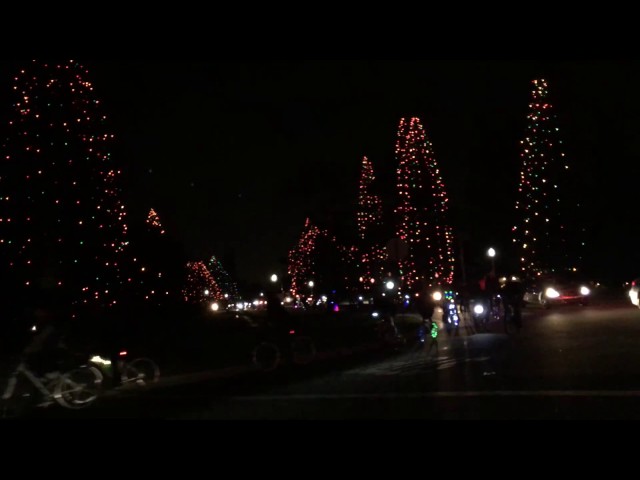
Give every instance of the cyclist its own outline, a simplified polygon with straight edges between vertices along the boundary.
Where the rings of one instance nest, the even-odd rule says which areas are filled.
[[[522,307],[524,296],[524,287],[521,281],[510,279],[505,282],[501,288],[501,293],[505,306],[505,315],[511,314],[513,315],[512,319],[514,323],[518,328],[522,328]]]
[[[50,317],[43,321],[39,321],[31,328],[35,330],[35,334],[23,351],[23,355],[27,364],[38,374],[44,376],[54,373],[58,369],[59,363],[69,359],[70,353],[66,341],[67,328],[61,320]]]
[[[290,313],[282,304],[281,296],[275,292],[267,292],[267,317],[266,321],[267,329],[264,340],[272,340],[279,346],[288,362],[293,364],[293,355],[292,344],[295,338],[302,336],[301,327],[298,315]]]

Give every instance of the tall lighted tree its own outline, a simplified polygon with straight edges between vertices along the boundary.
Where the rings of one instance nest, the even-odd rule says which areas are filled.
[[[207,266],[217,284],[221,290],[222,294],[234,299],[238,297],[238,291],[237,284],[232,279],[228,272],[224,269],[219,259],[217,259],[214,254],[210,259]]]
[[[426,137],[423,127],[418,118],[414,117],[408,121],[403,117],[399,125],[396,145],[397,173],[399,204],[395,210],[397,237],[407,244],[407,254],[399,263],[401,277],[405,288],[410,290],[416,288],[418,283],[425,282],[429,285],[453,282],[455,260],[454,256],[452,230],[447,223],[448,200],[442,176],[434,155],[431,143]]]
[[[288,273],[290,277],[291,285],[291,293],[295,296],[305,295],[310,281],[315,281],[315,273],[313,252],[315,251],[318,238],[321,234],[320,229],[311,223],[310,219],[307,218],[301,235],[296,245],[289,251],[288,258]]]
[[[328,230],[318,228],[307,218],[301,235],[295,246],[290,250],[288,260],[288,272],[291,282],[291,293],[295,296],[303,297],[312,293],[319,294],[330,294],[336,298],[344,296],[350,292],[355,292],[357,284],[356,264],[359,254],[357,247],[342,245]]]
[[[178,271],[170,265],[176,262],[168,245],[166,232],[156,211],[151,208],[142,227],[136,222],[132,222],[130,230],[131,244],[129,245],[130,257],[126,266],[131,266],[135,274],[129,275],[127,279],[128,301],[144,300],[160,306],[170,300],[174,300],[179,293],[176,282],[184,280],[183,265]]]
[[[196,261],[187,263],[187,274],[186,283],[183,292],[184,299],[189,303],[201,303],[209,301],[217,301],[223,298],[222,292],[204,262],[200,261]]]
[[[160,218],[156,211],[152,207],[148,214],[146,221],[148,228],[153,231],[158,233],[159,235],[163,235],[166,233],[161,223]]]
[[[372,227],[378,225],[382,225],[382,204],[380,198],[373,191],[373,186],[375,178],[373,166],[370,160],[365,156],[362,161],[361,172],[358,196],[358,209],[357,213],[358,233],[361,240],[365,240]]]
[[[362,161],[361,172],[358,194],[358,201],[357,220],[361,254],[359,259],[358,266],[360,289],[367,291],[371,289],[371,281],[377,281],[382,278],[386,256],[385,248],[381,243],[380,228],[383,224],[383,218],[382,203],[379,196],[375,194],[374,187],[375,177],[372,162],[365,156]]]
[[[77,305],[96,302],[105,305],[114,305],[117,301],[123,279],[120,269],[127,242],[126,210],[120,199],[119,180],[121,172],[109,153],[114,135],[109,131],[100,101],[95,94],[87,70],[77,62],[49,63],[34,61],[15,76],[13,90],[13,119],[9,122],[0,165],[0,266],[5,278],[10,278],[18,294],[32,296],[54,291],[57,301]]]
[[[574,268],[579,257],[579,241],[574,245],[568,245],[568,229],[566,223],[571,208],[563,198],[563,184],[569,171],[569,165],[565,156],[556,115],[550,102],[547,82],[543,79],[535,79],[533,83],[532,97],[527,118],[526,137],[521,142],[521,160],[522,164],[515,208],[517,212],[517,223],[513,228],[513,241],[518,253],[522,273],[528,276],[535,276],[558,270]]]

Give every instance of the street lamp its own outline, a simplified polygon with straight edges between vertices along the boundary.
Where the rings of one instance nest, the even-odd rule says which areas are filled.
[[[488,255],[491,259],[491,263],[492,267],[491,271],[495,276],[495,262],[496,250],[493,248],[489,248],[487,253]]]
[[[313,291],[315,284],[316,283],[312,280],[310,280],[307,284],[310,290],[311,305],[315,304],[314,303],[313,295]]]
[[[270,280],[273,284],[277,286],[278,292],[282,293],[284,292],[282,282],[280,278],[277,274],[276,275],[275,273],[270,276]]]

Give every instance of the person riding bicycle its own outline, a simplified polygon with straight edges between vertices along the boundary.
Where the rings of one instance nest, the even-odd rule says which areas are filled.
[[[46,289],[38,292],[34,300],[34,307],[32,317],[33,325],[30,330],[35,333],[22,353],[25,361],[34,371],[41,375],[52,373],[58,369],[59,363],[68,359],[70,353],[67,343],[67,337],[69,330],[69,314],[63,295],[55,295],[59,292]]]
[[[521,327],[522,325],[522,306],[524,298],[524,287],[521,281],[512,278],[506,281],[501,288],[501,294],[505,306],[506,314],[510,311],[513,315],[513,320],[516,326]]]
[[[490,308],[493,308],[494,298],[498,292],[500,288],[499,282],[494,271],[490,271],[479,282],[481,290],[484,292],[490,303]]]
[[[422,318],[422,323],[418,330],[418,338],[421,343],[425,343],[427,338],[432,337],[432,343],[436,340],[432,335],[435,329],[436,333],[438,328],[436,322],[432,319],[436,308],[436,302],[433,296],[433,289],[428,286],[426,282],[422,281],[420,285],[419,296],[417,297],[416,306],[417,311]]]
[[[280,293],[275,292],[267,292],[267,306],[266,331],[264,331],[265,339],[273,341],[281,348],[286,358],[291,362],[293,353],[291,350],[291,344],[294,338],[301,336],[299,316],[291,313],[283,306]]]

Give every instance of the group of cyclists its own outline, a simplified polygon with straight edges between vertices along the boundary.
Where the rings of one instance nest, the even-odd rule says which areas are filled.
[[[26,298],[17,297],[10,303],[5,311],[5,320],[0,337],[0,360],[4,367],[11,368],[17,364],[24,362],[32,372],[43,378],[61,371],[66,371],[85,363],[93,354],[110,359],[109,375],[112,386],[118,386],[120,375],[118,369],[120,353],[124,345],[132,345],[131,327],[119,319],[119,315],[102,315],[97,311],[84,309],[73,303],[65,294],[64,290],[46,287],[33,290],[33,294]]]
[[[447,285],[439,285],[435,286],[423,284],[412,301],[414,310],[423,318],[423,324],[419,329],[418,335],[422,342],[433,331],[433,327],[437,319],[435,316],[438,309],[442,311],[442,323],[448,333],[458,332],[461,316],[472,314],[472,305],[485,304],[489,312],[500,311],[500,315],[507,321],[511,322],[518,329],[522,327],[522,310],[524,298],[524,287],[523,282],[512,277],[506,277],[501,283],[492,270],[475,283],[455,286]],[[378,302],[377,308],[389,313],[393,318],[393,313],[397,312],[398,307],[392,305],[391,299],[382,297]]]
[[[472,302],[485,301],[490,303],[501,302],[504,314],[510,316],[513,322],[518,328],[522,326],[522,310],[524,290],[521,282],[512,279],[499,283],[494,274],[490,272],[476,284],[459,286],[455,289],[451,286],[442,285],[438,287],[423,285],[416,296],[412,297],[411,305],[423,319],[423,324],[420,329],[422,339],[432,336],[434,342],[438,331],[435,315],[438,307],[442,310],[442,322],[448,333],[457,331],[461,317],[469,312]],[[65,300],[54,291],[44,291],[33,299],[32,311],[28,313],[33,321],[21,323],[22,329],[31,324],[28,340],[23,343],[22,358],[27,358],[30,366],[43,373],[68,357],[75,350],[72,333],[74,324],[69,313]],[[292,331],[298,333],[300,327],[295,316],[287,314],[277,296],[270,294],[268,298],[268,317],[271,333],[287,338]],[[376,308],[384,318],[389,318],[393,325],[393,318],[400,308],[389,295],[378,297],[374,303]],[[113,331],[111,346],[107,346],[109,356],[116,357],[119,350],[117,342],[118,332]],[[79,343],[86,348],[86,339],[82,339]],[[434,296],[434,291],[439,291],[442,296]]]

